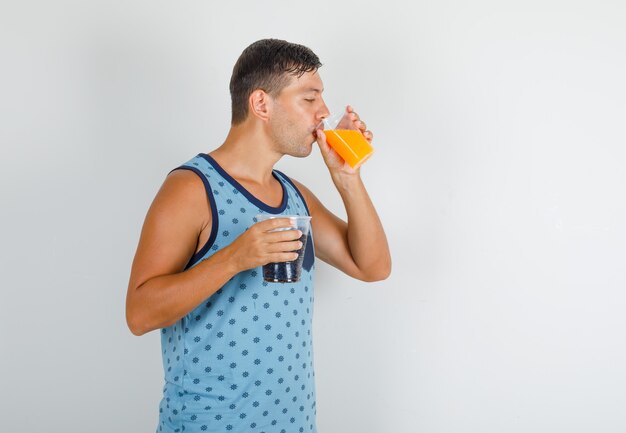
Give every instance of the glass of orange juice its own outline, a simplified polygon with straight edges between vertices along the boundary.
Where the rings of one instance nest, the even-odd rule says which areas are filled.
[[[330,116],[322,121],[318,128],[323,127],[327,142],[353,169],[357,169],[373,154],[374,150],[372,146],[350,118],[346,111],[341,114]]]

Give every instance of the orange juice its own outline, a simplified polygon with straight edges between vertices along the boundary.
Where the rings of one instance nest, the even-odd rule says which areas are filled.
[[[324,130],[328,144],[353,168],[356,169],[372,155],[374,149],[359,130]]]

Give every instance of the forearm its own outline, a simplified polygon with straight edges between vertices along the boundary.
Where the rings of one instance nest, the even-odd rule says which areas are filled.
[[[336,175],[332,176],[333,181],[342,198],[347,214],[348,223],[347,230],[347,236],[350,252],[354,262],[364,276],[372,280],[378,280],[386,278],[389,274],[391,269],[391,258],[385,233],[381,221],[362,181],[361,176],[357,175]]]
[[[239,272],[227,247],[217,252],[194,267],[179,273],[151,278],[132,291],[127,302],[127,321],[132,332],[137,335],[141,335],[153,330],[170,326],[195,308],[207,298],[217,291],[230,279]]]

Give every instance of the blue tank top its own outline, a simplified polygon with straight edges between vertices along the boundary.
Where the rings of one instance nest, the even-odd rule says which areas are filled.
[[[158,432],[306,433],[316,432],[316,404],[313,362],[312,332],[314,253],[312,237],[309,233],[300,282],[294,283],[264,283],[261,267],[241,272],[175,324],[160,331],[165,382],[160,408]],[[192,171],[200,177],[206,189],[212,215],[212,226],[209,240],[191,259],[186,268],[191,268],[232,242],[256,221],[255,215],[263,213],[309,215],[307,206],[300,192],[288,177],[274,169],[273,176],[281,183],[283,198],[279,207],[271,207],[257,199],[206,154],[200,154],[178,168]]]

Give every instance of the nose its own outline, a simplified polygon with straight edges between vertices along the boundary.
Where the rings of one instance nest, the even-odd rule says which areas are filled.
[[[330,112],[328,108],[324,101],[322,101],[322,106],[319,112],[318,113],[318,118],[323,119],[329,117],[330,113]]]

